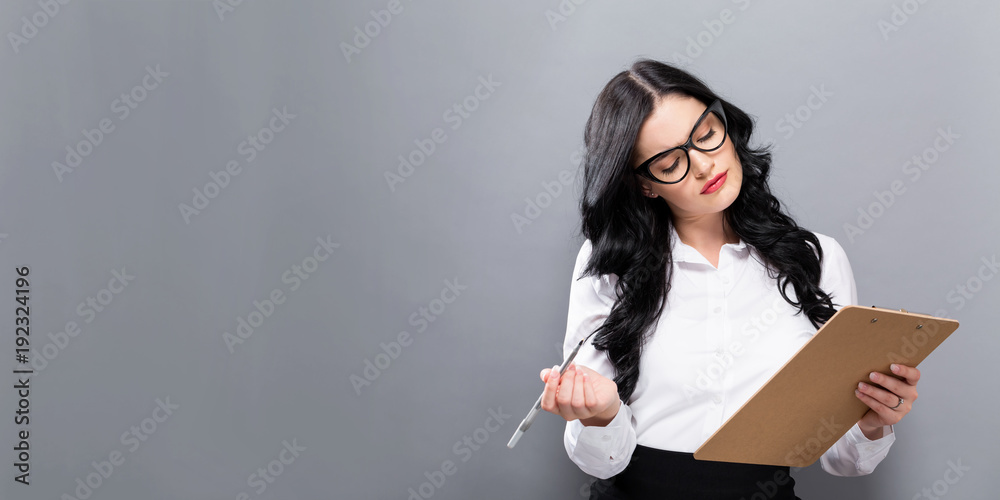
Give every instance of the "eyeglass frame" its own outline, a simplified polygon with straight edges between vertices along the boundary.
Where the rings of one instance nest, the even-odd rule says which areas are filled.
[[[661,184],[675,184],[683,181],[690,170],[691,162],[689,154],[690,148],[703,152],[711,152],[717,150],[723,146],[728,136],[728,122],[720,99],[717,99],[709,105],[696,122],[686,142],[682,145],[658,153],[650,158],[634,169],[634,174],[643,176],[654,182]],[[682,149],[685,154],[687,167],[685,172],[679,180],[671,182],[663,181],[657,178],[650,171],[650,165],[655,161],[661,157],[672,152],[677,149]],[[712,111],[717,111],[723,123],[723,138],[719,145],[711,149],[704,149],[695,145],[693,137],[701,123]]]

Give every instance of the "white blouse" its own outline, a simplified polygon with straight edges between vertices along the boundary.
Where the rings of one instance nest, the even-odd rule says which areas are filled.
[[[800,313],[781,296],[775,279],[768,277],[761,255],[743,242],[722,245],[717,269],[694,248],[682,242],[672,227],[673,277],[665,308],[643,350],[636,390],[607,426],[585,426],[578,420],[567,421],[563,440],[569,457],[586,473],[602,479],[616,475],[627,467],[636,444],[664,450],[693,453],[737,410],[817,331],[804,313]],[[584,338],[603,323],[615,300],[616,275],[579,277],[591,254],[591,242],[586,240],[578,253],[571,286],[566,334],[563,346],[564,358]],[[822,469],[835,476],[854,476],[870,474],[887,453],[894,440],[893,426],[884,426],[882,439],[868,440],[856,424],[820,458]],[[856,284],[846,253],[834,238],[814,232],[823,248],[820,288],[831,295],[835,309],[857,302]],[[592,336],[573,362],[592,369],[613,380],[615,371],[606,351],[595,350]],[[798,300],[793,287],[785,288],[791,299]]]

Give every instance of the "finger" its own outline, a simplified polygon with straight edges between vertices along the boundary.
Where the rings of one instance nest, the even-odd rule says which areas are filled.
[[[549,371],[542,397],[542,408],[547,411],[554,412],[558,410],[555,399],[556,390],[558,387],[558,371],[554,369]]]
[[[574,378],[574,386],[571,404],[574,410],[577,415],[584,415],[586,411],[586,402],[585,400],[583,374],[582,370],[574,370],[575,375]]]
[[[899,401],[899,396],[887,390],[869,384],[863,383],[859,383],[859,389],[862,393],[883,404],[887,409],[891,409],[891,407],[896,406]],[[901,404],[900,408],[896,408],[896,410],[900,410],[902,406]]]
[[[884,389],[902,397],[907,401],[914,401],[918,395],[915,386],[897,378],[883,373],[871,372],[869,376],[870,380]],[[889,405],[894,407],[894,403]]]
[[[894,374],[904,377],[910,385],[916,385],[920,378],[920,371],[916,368],[898,364],[892,364],[890,367]]]
[[[597,403],[597,399],[595,393],[594,394],[593,382],[588,375],[586,371],[583,371],[583,381],[585,401],[588,408],[594,408]]]
[[[556,394],[556,404],[559,409],[559,414],[571,419],[576,417],[571,404],[573,392],[573,381],[576,370],[569,368],[558,378],[560,379]]]
[[[855,389],[855,395],[874,411],[878,414],[882,425],[892,425],[898,422],[901,417],[901,415],[895,412],[874,398]]]
[[[540,376],[543,381],[547,382],[547,378],[552,371],[559,371],[560,365],[554,365],[554,367],[542,369],[540,373]],[[574,366],[574,364],[570,363],[570,367]]]

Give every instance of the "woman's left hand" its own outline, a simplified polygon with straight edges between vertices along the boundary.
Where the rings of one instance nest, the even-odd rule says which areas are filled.
[[[868,438],[873,440],[883,437],[882,426],[897,424],[911,410],[913,402],[917,399],[918,395],[916,385],[920,377],[920,372],[917,368],[893,363],[891,367],[894,375],[872,372],[869,378],[874,385],[861,382],[855,392],[856,396],[871,408],[858,422],[859,427]]]

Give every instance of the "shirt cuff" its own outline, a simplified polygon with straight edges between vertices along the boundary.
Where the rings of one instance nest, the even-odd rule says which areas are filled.
[[[567,422],[570,437],[575,435],[575,439],[572,455],[589,465],[598,466],[602,469],[622,470],[630,459],[634,447],[630,441],[634,441],[634,431],[632,431],[632,412],[628,405],[622,402],[616,415],[606,426],[584,426],[579,419]]]
[[[847,442],[856,449],[858,458],[857,465],[858,470],[868,473],[872,472],[877,464],[887,455],[890,446],[895,441],[895,437],[892,425],[883,426],[883,435],[880,439],[872,440],[868,439],[861,430],[859,425],[856,423],[847,434]]]

